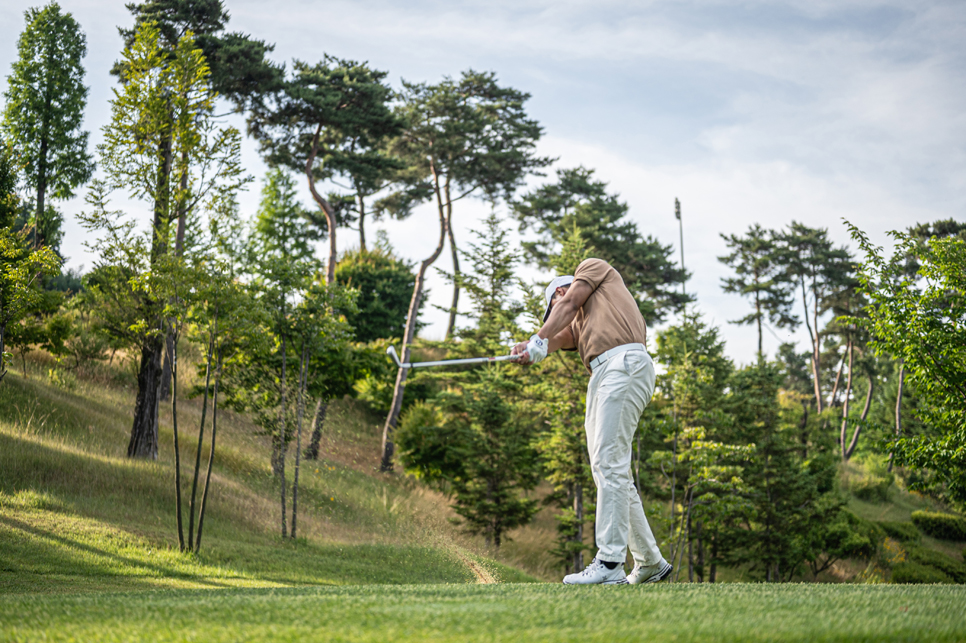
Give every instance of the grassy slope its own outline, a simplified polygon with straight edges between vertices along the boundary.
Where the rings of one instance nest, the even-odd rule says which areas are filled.
[[[18,641],[38,640],[250,641],[557,641],[844,641],[961,641],[966,639],[966,586],[753,585],[676,585],[573,588],[552,584],[526,585],[464,585],[380,586],[151,592],[133,598],[128,594],[99,594],[83,596],[13,596],[0,603],[0,639]]]
[[[279,538],[277,493],[270,476],[267,443],[245,419],[225,412],[220,415],[218,453],[201,555],[179,555],[174,521],[173,452],[169,410],[163,413],[159,462],[130,461],[125,455],[133,395],[129,373],[105,368],[68,388],[53,386],[45,376],[48,366],[42,355],[28,362],[29,380],[12,371],[0,387],[0,593],[146,589],[164,587],[282,586],[302,584],[476,582],[474,542],[463,540],[445,520],[445,500],[400,477],[377,474],[378,434],[362,413],[344,405],[333,405],[321,461],[306,463],[301,472],[299,539],[295,542]],[[200,412],[197,401],[181,401],[180,417],[185,504]],[[481,558],[490,575],[508,580],[534,580],[519,571]]]
[[[380,422],[349,401],[331,406],[320,461],[303,466],[298,542],[278,538],[278,503],[268,466],[268,444],[244,418],[222,412],[215,482],[202,553],[198,557],[178,555],[175,547],[172,438],[169,408],[162,412],[161,458],[157,463],[129,461],[125,455],[134,390],[130,370],[103,367],[89,377],[54,387],[46,375],[51,362],[40,354],[27,362],[32,377],[26,380],[13,371],[0,387],[0,593],[146,589],[162,587],[222,587],[313,584],[433,582],[473,582],[481,576],[473,561],[483,562],[483,574],[506,580],[560,580],[559,564],[547,553],[556,534],[552,508],[543,509],[531,526],[516,531],[494,559],[478,539],[463,537],[446,519],[454,517],[445,500],[402,477],[377,473]],[[893,488],[889,503],[876,505],[852,499],[849,505],[858,515],[875,520],[908,520],[910,512],[930,505],[925,499]],[[200,417],[198,400],[179,402],[184,477],[187,482]],[[845,561],[823,580],[847,580],[862,572],[867,563]],[[924,545],[961,559],[962,545],[924,538]],[[750,579],[741,569],[719,569],[719,580],[730,582]],[[661,532],[660,506],[647,508],[657,532]]]

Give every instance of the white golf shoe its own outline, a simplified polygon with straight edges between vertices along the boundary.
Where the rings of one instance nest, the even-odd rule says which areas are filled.
[[[601,562],[595,558],[583,571],[565,576],[563,580],[564,584],[572,585],[615,584],[627,584],[628,580],[624,571],[622,564],[618,564],[614,569],[609,569]]]
[[[657,564],[647,566],[636,564],[631,573],[626,579],[629,584],[655,583],[661,581],[670,576],[673,569],[672,565],[662,558]]]

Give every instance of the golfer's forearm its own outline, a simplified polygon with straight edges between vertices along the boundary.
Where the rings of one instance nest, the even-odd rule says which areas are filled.
[[[550,338],[548,345],[548,355],[558,350],[570,348],[573,348],[573,339],[568,327],[562,332]]]

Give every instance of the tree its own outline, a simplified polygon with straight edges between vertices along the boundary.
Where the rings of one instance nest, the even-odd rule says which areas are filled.
[[[796,326],[798,321],[791,313],[792,297],[788,283],[783,280],[783,268],[776,250],[776,232],[762,229],[757,223],[749,228],[745,236],[720,234],[732,252],[717,259],[735,270],[737,277],[721,278],[723,291],[752,297],[755,312],[731,323],[744,325],[753,323],[757,325],[759,359],[762,359],[762,323],[765,318],[778,327]]]
[[[803,317],[810,339],[812,375],[817,410],[820,415],[825,407],[822,388],[823,374],[821,364],[823,333],[819,325],[819,318],[831,309],[840,293],[855,282],[852,258],[846,247],[836,248],[828,237],[827,230],[811,228],[798,222],[793,222],[781,236],[781,262],[785,265],[787,278],[797,283],[801,294],[803,309]]]
[[[24,232],[15,233],[8,227],[0,227],[0,383],[6,374],[6,365],[11,355],[5,351],[7,328],[19,321],[24,315],[41,297],[43,293],[37,286],[37,281],[42,275],[55,273],[59,267],[59,261],[51,249],[44,247],[36,249],[31,247]]]
[[[761,361],[735,372],[731,377],[725,406],[730,423],[729,440],[748,447],[748,451],[736,460],[742,471],[743,487],[739,494],[742,504],[724,522],[719,532],[722,559],[735,564],[745,564],[767,582],[786,582],[801,571],[806,562],[824,552],[825,532],[843,504],[832,492],[835,478],[834,460],[827,454],[816,454],[810,459],[802,458],[795,421],[797,402],[793,398],[783,404],[779,389],[785,376],[780,365]]]
[[[642,314],[650,322],[663,322],[668,312],[681,309],[694,298],[678,291],[676,285],[687,279],[687,273],[671,259],[672,247],[663,245],[649,235],[643,238],[635,223],[627,218],[628,206],[615,194],[607,194],[607,183],[595,179],[593,170],[578,168],[557,170],[557,183],[545,185],[525,195],[513,205],[513,212],[520,224],[521,233],[532,229],[541,240],[522,243],[531,261],[542,268],[550,268],[557,249],[577,226],[594,255],[607,261],[619,272],[628,288],[636,298]]]
[[[398,439],[403,463],[407,471],[441,487],[454,497],[454,510],[464,518],[467,532],[483,535],[487,543],[499,548],[509,530],[528,523],[538,508],[538,502],[521,495],[535,486],[539,479],[537,455],[533,445],[535,422],[513,365],[494,364],[486,367],[437,375],[447,389],[431,401],[414,405],[407,412],[401,424]],[[475,233],[479,240],[464,256],[472,262],[474,277],[464,282],[473,304],[474,326],[459,330],[460,341],[451,352],[454,357],[496,350],[510,339],[520,338],[523,334],[515,321],[524,308],[510,297],[516,281],[513,269],[519,258],[510,246],[508,233],[494,214],[485,220],[483,230]]]
[[[12,229],[19,203],[15,190],[18,174],[11,149],[0,138],[0,383],[6,374],[6,365],[11,359],[10,353],[6,352],[9,331],[45,296],[37,287],[37,280],[42,276],[56,271],[59,267],[59,261],[50,248],[32,249],[26,240],[26,231]]]
[[[287,167],[305,174],[311,195],[324,216],[324,230],[330,240],[326,273],[327,283],[334,284],[337,259],[336,230],[340,223],[336,209],[331,202],[319,193],[317,182],[331,178],[335,172],[343,173],[358,170],[359,159],[352,152],[354,141],[361,141],[364,148],[368,148],[394,131],[399,123],[387,104],[392,90],[384,83],[386,72],[373,70],[363,63],[339,59],[326,55],[323,60],[313,65],[297,60],[293,62],[293,74],[271,104],[264,103],[254,108],[248,121],[249,130],[259,142],[261,151],[269,165]],[[322,227],[322,219],[314,219]]]
[[[262,197],[254,224],[256,237],[260,242],[259,251],[278,255],[294,261],[303,261],[310,260],[314,253],[312,243],[320,238],[319,232],[307,222],[304,211],[296,199],[294,182],[284,170],[278,168],[268,171],[262,190]]]
[[[126,6],[136,20],[131,29],[118,28],[128,50],[136,41],[138,32],[144,25],[150,24],[157,29],[162,56],[172,58],[182,38],[190,33],[208,66],[207,80],[211,87],[212,95],[222,97],[231,103],[233,111],[240,112],[252,105],[262,103],[266,94],[280,89],[284,73],[283,68],[267,60],[266,56],[275,47],[240,33],[225,33],[229,16],[221,0],[147,0],[139,4],[130,2]],[[178,220],[174,243],[176,255],[182,255],[187,221],[192,212],[190,203],[180,203],[172,214]],[[166,334],[164,358],[162,368],[160,399],[167,400],[170,392],[172,355],[174,347],[173,338]],[[160,162],[158,167],[159,183],[167,183],[173,168],[171,163]],[[111,71],[123,83],[127,62],[122,60],[114,65]],[[186,188],[188,178],[182,166],[178,179],[182,189]],[[170,140],[162,139],[161,143],[165,148],[170,147]]]
[[[12,148],[7,141],[0,137],[0,229],[7,229],[13,226],[20,206],[20,201],[16,191],[19,175],[19,165],[16,160]]]
[[[896,465],[930,469],[936,474],[936,486],[931,486],[926,478],[915,479],[911,486],[920,490],[928,490],[962,507],[966,502],[966,344],[966,241],[953,237],[931,239],[924,243],[910,233],[891,232],[896,241],[896,250],[890,260],[856,227],[848,223],[852,235],[866,255],[858,270],[862,293],[869,299],[864,311],[869,317],[852,317],[848,321],[865,329],[871,336],[870,346],[876,353],[901,359],[906,373],[921,399],[917,413],[933,430],[933,435],[901,435],[891,445]],[[919,266],[915,277],[910,277],[906,269],[908,257],[912,257]]]
[[[209,80],[213,92],[231,103],[234,111],[240,112],[263,100],[265,95],[281,88],[284,73],[282,67],[266,59],[266,55],[274,50],[273,45],[238,32],[225,33],[229,16],[222,0],[146,0],[140,3],[130,3],[126,5],[136,21],[131,29],[118,28],[126,49],[131,48],[136,40],[138,31],[147,23],[156,25],[163,48],[170,53],[174,51],[183,37],[190,32],[194,35],[195,43],[210,68]],[[126,61],[120,61],[113,66],[112,73],[123,82]]]
[[[55,1],[40,9],[32,8],[25,11],[26,27],[18,41],[18,60],[14,63],[7,90],[4,94],[5,107],[0,130],[16,147],[24,165],[24,180],[35,195],[34,234],[34,247],[50,244],[45,235],[58,230],[61,217],[47,202],[47,198],[64,199],[71,198],[76,188],[90,179],[93,171],[93,160],[87,149],[88,133],[81,129],[88,91],[83,82],[85,72],[80,60],[86,55],[86,38],[70,13],[63,13]]]
[[[369,342],[378,339],[401,338],[405,330],[407,309],[415,280],[413,270],[414,264],[401,259],[386,245],[380,245],[370,251],[354,250],[345,253],[336,268],[336,278],[339,283],[358,291],[357,302],[358,312],[349,315],[346,320],[354,327],[356,341]]]
[[[445,337],[449,338],[454,332],[461,284],[458,250],[452,225],[453,203],[473,194],[479,194],[493,203],[500,197],[508,201],[527,176],[550,164],[554,160],[536,156],[534,147],[542,134],[542,126],[527,116],[524,105],[531,95],[512,88],[499,86],[494,72],[483,73],[467,69],[457,81],[449,77],[434,85],[403,82],[400,111],[407,124],[404,134],[397,140],[394,149],[411,167],[420,170],[411,177],[420,183],[431,182],[439,209],[444,210],[453,263],[453,296]]]
[[[249,180],[240,169],[240,135],[233,127],[218,128],[213,120],[208,68],[190,33],[183,36],[173,54],[163,47],[158,26],[146,21],[138,30],[134,43],[125,51],[121,72],[124,84],[113,92],[111,123],[104,128],[104,142],[98,149],[110,188],[125,188],[154,206],[146,270],[159,270],[169,254],[173,219],[197,208],[214,210],[233,200],[235,192]],[[137,309],[144,332],[139,339],[141,357],[138,378],[138,394],[128,453],[131,457],[157,457],[157,419],[165,333],[164,300],[147,287]],[[88,224],[96,230],[103,221],[90,220]],[[118,250],[119,255],[129,256],[128,250]]]
[[[726,431],[727,421],[722,408],[733,365],[724,353],[724,343],[717,328],[710,325],[696,312],[688,311],[680,324],[669,327],[658,335],[655,356],[666,368],[650,405],[660,421],[653,423],[664,432],[665,449],[655,449],[648,459],[648,465],[655,474],[660,473],[667,483],[671,506],[669,517],[670,561],[676,565],[678,576],[687,567],[689,579],[705,577],[705,546],[710,545],[713,583],[716,562],[722,548],[717,535],[718,527],[728,513],[734,511],[733,503],[743,484],[741,470],[732,460],[743,452],[743,447],[734,443]]]

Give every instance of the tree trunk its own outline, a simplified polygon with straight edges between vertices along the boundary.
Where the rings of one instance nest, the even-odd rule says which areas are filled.
[[[186,549],[183,526],[181,486],[181,474],[179,440],[178,420],[177,409],[177,353],[175,348],[172,361],[172,369],[174,376],[174,385],[172,393],[172,418],[175,464],[177,525],[180,551],[184,552]]]
[[[900,366],[896,405],[895,408],[895,436],[897,440],[901,436],[901,408],[902,396],[904,385],[904,361],[900,359]],[[891,474],[893,467],[894,452],[890,452],[888,470]],[[0,352],[2,352],[2,342],[0,342]]]
[[[817,299],[815,307],[815,327],[814,332],[809,319],[809,308],[807,302],[807,295],[804,278],[804,275],[801,279],[802,300],[805,310],[804,319],[810,338],[812,353],[812,363],[813,383],[817,406],[817,412],[821,414],[823,410],[823,401],[821,393],[820,370],[820,346],[821,344],[820,333],[817,326]]]
[[[849,413],[850,400],[853,382],[853,372],[854,354],[852,341],[850,337],[847,345],[848,363],[849,368],[843,404],[843,410],[839,441],[842,458],[848,460],[846,453],[847,422]]]
[[[285,414],[286,406],[285,394],[286,388],[286,368],[287,356],[286,337],[283,333],[281,342],[282,360],[280,391],[279,424],[279,435],[278,458],[276,464],[280,490],[281,520],[281,534],[283,538],[287,536],[286,513],[286,489],[285,468],[286,446],[287,430]]]
[[[301,456],[301,435],[307,372],[307,350],[304,340],[300,360],[299,397],[297,404],[297,413],[296,456],[293,486],[292,507],[291,539],[295,539],[297,531],[297,517],[298,499],[299,479]]]
[[[860,417],[860,422],[864,422],[869,412],[874,388],[874,378],[872,374],[868,372],[868,386],[865,404],[864,408]],[[844,457],[846,460],[850,459],[854,452],[862,429],[862,424],[857,424],[850,443],[845,453]]]
[[[161,401],[168,401],[170,398],[171,372],[171,362],[173,350],[173,338],[169,331],[165,338],[165,344],[163,357],[160,390],[159,396]]]
[[[458,251],[455,239],[452,223],[452,206],[450,194],[449,176],[445,178],[444,190],[446,201],[446,221],[447,231],[450,243],[453,266],[453,275],[454,279],[453,288],[453,296],[444,341],[449,340],[452,336],[455,327],[459,296],[460,292],[460,278],[461,274],[459,266]]]
[[[148,458],[157,461],[158,453],[158,416],[160,397],[161,360],[163,349],[163,337],[155,336],[148,339],[142,347],[140,365],[138,375],[138,387],[131,436],[127,452],[128,457]]]
[[[574,539],[582,548],[583,542],[583,524],[584,518],[583,495],[583,489],[580,483],[574,484],[574,502],[573,506],[575,511],[576,531]],[[573,554],[572,569],[574,574],[579,572],[584,568],[583,559],[583,553],[582,549],[577,549]]]
[[[709,583],[714,584],[716,581],[717,563],[717,542],[712,534],[710,541],[710,548],[711,562],[709,570]]]
[[[188,539],[189,547],[194,541],[194,523],[196,512],[196,495],[198,484],[204,434],[204,429],[207,412],[209,390],[215,339],[217,332],[217,311],[216,311],[206,356],[206,374],[202,408],[196,452],[196,456],[191,493],[189,504],[189,520]]]
[[[4,360],[5,348],[5,337],[6,323],[0,323],[0,381],[1,383],[6,374],[6,365]]]
[[[217,400],[219,383],[222,364],[222,355],[221,350],[219,347],[212,403],[212,429],[210,451],[203,494],[199,514],[197,538],[195,548],[196,554],[200,549],[203,525],[207,505],[207,501],[215,453],[217,422]]]
[[[691,504],[689,501],[687,520],[687,533],[688,555],[688,579],[692,584],[694,581],[694,565],[693,546],[692,527]]]
[[[164,337],[156,333],[145,339],[141,347],[141,357],[138,378],[138,388],[132,429],[127,456],[158,459],[158,418]],[[156,180],[158,188],[154,206],[154,216],[152,232],[151,266],[155,267],[160,259],[167,251],[167,232],[169,201],[168,179],[171,171],[171,135],[169,131],[161,143],[161,153]],[[148,318],[154,317],[157,302],[149,299],[144,303]],[[148,320],[160,333],[164,332],[163,320],[159,316]]]
[[[306,451],[305,456],[307,460],[317,460],[319,455],[321,437],[327,411],[327,405],[321,397],[317,403],[315,414],[314,424],[309,446]]]
[[[175,246],[176,257],[182,257],[183,253],[186,219],[186,210],[184,204],[185,195],[187,190],[187,170],[182,170],[179,183],[179,191],[177,201],[177,224]],[[169,324],[169,329],[166,339],[166,349],[163,364],[160,399],[165,402],[169,399],[171,386],[171,361],[174,349],[174,336]],[[182,168],[187,165],[187,153],[182,151]]]
[[[839,364],[830,397],[829,405],[830,409],[836,405],[837,395],[846,358],[846,354],[844,352]]]
[[[319,141],[322,126],[319,124],[313,138],[310,154],[305,166],[305,173],[307,177],[311,194],[316,202],[322,210],[326,217],[328,227],[329,247],[329,256],[327,264],[326,280],[329,285],[335,284],[335,271],[337,259],[336,230],[336,222],[335,213],[328,201],[319,194],[316,188],[312,167],[318,153]]]
[[[703,583],[705,575],[704,571],[705,567],[704,539],[703,528],[703,524],[698,520],[697,527],[697,554],[696,575],[699,583]]]
[[[50,130],[50,116],[52,101],[51,89],[48,85],[45,89],[45,104],[40,136],[40,147],[38,156],[37,173],[37,209],[35,215],[33,244],[35,249],[40,248],[45,241],[39,232],[40,224],[45,214],[45,201],[47,188],[48,158]]]
[[[401,360],[404,364],[410,360],[410,347],[415,335],[415,328],[420,304],[423,294],[425,275],[428,269],[442,253],[447,235],[447,224],[438,177],[431,161],[431,168],[434,178],[434,190],[437,200],[440,229],[440,237],[434,253],[422,262],[417,273],[402,343]],[[383,431],[382,442],[382,453],[380,470],[384,472],[392,471],[394,450],[393,436],[401,409],[408,369],[398,368],[392,403]]]
[[[364,228],[364,221],[366,213],[364,199],[362,193],[358,191],[357,197],[359,216],[359,222],[358,220],[360,239],[360,252],[367,252],[366,240]]]
[[[755,278],[756,289],[755,292],[755,304],[758,339],[758,357],[759,361],[762,359],[763,353],[762,317],[760,301],[760,293],[757,288],[758,284],[758,276],[756,271]]]

